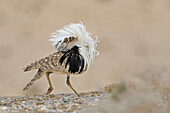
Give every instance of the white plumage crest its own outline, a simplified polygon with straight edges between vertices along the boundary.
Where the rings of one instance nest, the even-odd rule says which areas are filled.
[[[75,45],[79,47],[79,51],[82,56],[84,57],[85,61],[85,66],[87,63],[87,68],[89,68],[90,64],[93,63],[94,57],[98,55],[99,55],[99,53],[96,49],[98,40],[98,38],[96,35],[96,40],[94,40],[91,38],[92,34],[87,31],[85,26],[84,26],[82,22],[76,24],[74,23],[72,23],[68,25],[66,25],[63,29],[55,30],[57,31],[51,34],[51,39],[48,40],[51,41],[52,41],[54,48],[55,46],[56,51],[66,51],[70,49]],[[77,41],[68,46],[68,45],[63,47],[63,43],[65,38],[69,38],[70,37],[77,37]]]

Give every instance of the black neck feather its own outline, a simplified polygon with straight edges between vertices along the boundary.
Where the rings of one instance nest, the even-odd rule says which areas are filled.
[[[60,62],[61,66],[66,58],[65,69],[67,66],[68,64],[69,66],[69,70],[67,71],[73,74],[77,72],[80,73],[83,71],[84,65],[84,58],[80,55],[79,51],[79,47],[78,46],[74,46],[73,48],[67,51],[63,52],[64,54],[60,59],[59,64]]]

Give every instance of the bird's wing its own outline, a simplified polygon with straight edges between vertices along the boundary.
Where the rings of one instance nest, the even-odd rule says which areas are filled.
[[[44,70],[49,69],[53,69],[57,67],[58,65],[59,67],[59,59],[62,57],[63,53],[64,52],[56,52],[52,54],[51,54],[48,56],[39,60],[34,62],[35,63],[32,63],[24,68],[24,72],[29,71],[35,69],[43,69]]]

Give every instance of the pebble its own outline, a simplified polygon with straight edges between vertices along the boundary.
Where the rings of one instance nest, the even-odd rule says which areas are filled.
[[[109,96],[105,93],[101,91],[96,91],[94,92],[80,93],[82,94],[79,94],[83,96],[79,97],[74,94],[57,94],[43,95],[39,95],[18,97],[0,97],[0,111],[5,112],[32,112],[30,111],[37,112],[73,112],[71,113],[77,112],[83,109],[88,107],[97,105],[101,100]]]
[[[7,108],[8,107],[4,106],[0,109],[5,110],[7,110]]]

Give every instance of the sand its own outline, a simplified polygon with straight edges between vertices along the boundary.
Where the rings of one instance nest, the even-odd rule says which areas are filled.
[[[37,70],[25,73],[23,71],[23,67],[32,62],[48,55],[55,51],[48,39],[50,38],[50,34],[56,30],[71,22],[77,22],[82,21],[87,28],[87,30],[95,35],[98,35],[100,42],[97,49],[100,53],[96,58],[94,62],[86,73],[76,76],[72,76],[71,80],[74,87],[78,92],[84,92],[98,90],[103,90],[105,85],[111,82],[118,82],[120,77],[130,80],[135,79],[131,75],[131,73],[137,73],[145,68],[149,68],[154,66],[167,67],[169,68],[170,52],[170,31],[169,33],[170,25],[170,15],[169,0],[120,0],[53,0],[10,0],[0,0],[0,76],[0,96],[22,96],[26,94],[43,94],[48,88],[48,83],[45,76],[38,81],[26,92],[21,91],[24,87],[34,75]],[[72,91],[65,83],[66,79],[66,75],[53,75],[51,76],[54,89],[53,94],[64,93],[71,93]]]

